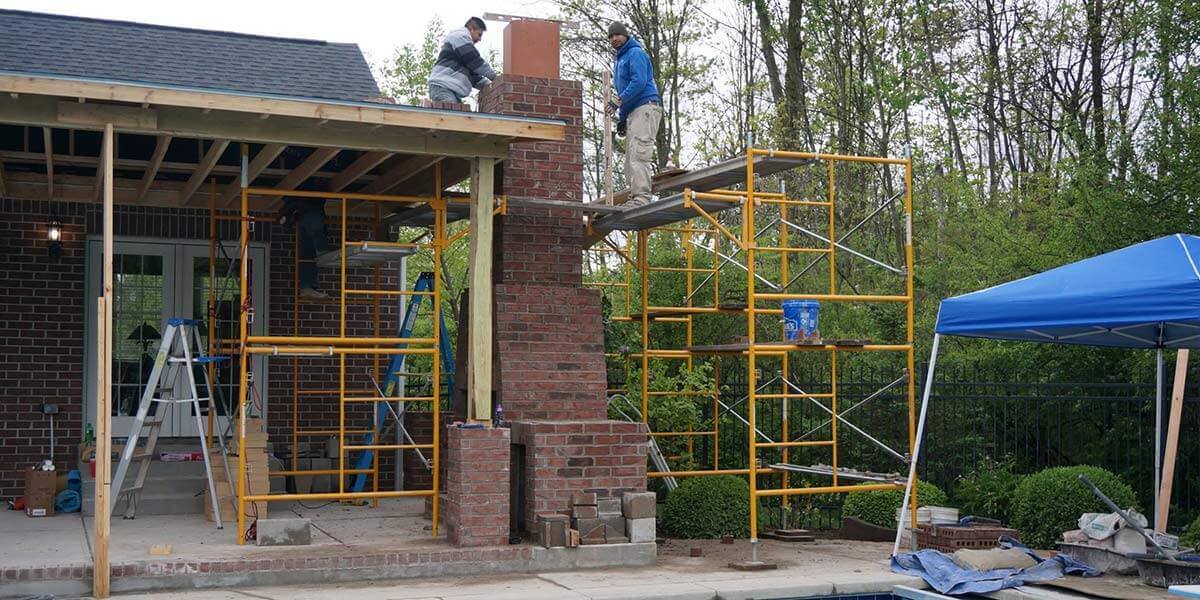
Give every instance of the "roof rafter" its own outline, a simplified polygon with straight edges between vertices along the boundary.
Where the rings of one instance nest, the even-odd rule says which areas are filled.
[[[188,205],[190,199],[195,192],[203,183],[229,144],[230,140],[215,140],[198,165],[196,170],[180,192],[177,203],[180,206]]]
[[[305,181],[338,153],[341,149],[335,148],[315,148],[305,161],[294,169],[276,185],[276,189],[285,190],[295,189]]]
[[[364,153],[353,163],[345,168],[330,180],[329,191],[340,191],[366,173],[392,156],[391,152],[377,151],[370,151]]]
[[[149,163],[145,171],[135,199],[135,203],[141,203],[149,191],[162,164],[168,148],[173,137],[169,135],[160,135],[157,139],[156,147]]]
[[[383,194],[428,168],[441,161],[443,157],[419,155],[408,158],[400,162],[363,189],[363,193],[378,194]]]
[[[262,148],[248,164],[246,178],[248,185],[253,185],[254,180],[288,147],[284,144],[265,144]],[[221,196],[220,203],[223,207],[229,207],[233,205],[240,195],[241,183],[240,175],[234,181],[227,185]]]

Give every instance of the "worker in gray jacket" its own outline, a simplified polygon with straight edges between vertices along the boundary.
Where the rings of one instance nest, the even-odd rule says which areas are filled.
[[[486,26],[483,20],[477,17],[471,17],[466,23],[464,27],[450,31],[446,36],[428,81],[430,99],[435,102],[451,102],[462,103],[464,98],[470,95],[472,88],[482,89],[498,76],[478,52],[475,46],[481,39]]]

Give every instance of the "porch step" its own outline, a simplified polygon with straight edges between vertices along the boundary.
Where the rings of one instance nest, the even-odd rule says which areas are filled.
[[[152,459],[138,506],[138,515],[204,514],[202,491],[207,487],[203,461],[165,462]],[[90,516],[95,514],[94,507],[95,480],[90,475],[90,466],[84,466],[82,486],[83,514]],[[213,462],[214,476],[223,479],[223,467],[220,462]],[[118,461],[113,461],[111,468],[115,471]],[[118,508],[123,511],[123,501]]]
[[[190,494],[155,494],[143,492],[138,504],[137,511],[138,516],[155,515],[204,514],[204,495],[194,496]],[[94,496],[85,496],[81,510],[86,517],[95,515]],[[113,515],[114,519],[122,518],[124,503],[122,502],[118,507],[118,512]]]

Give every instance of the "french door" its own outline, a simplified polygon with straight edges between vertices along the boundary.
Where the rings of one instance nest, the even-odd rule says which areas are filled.
[[[218,343],[237,343],[240,296],[239,261],[235,244],[218,253],[214,266],[215,278],[210,277],[209,245],[205,243],[118,240],[114,242],[112,417],[112,436],[127,437],[151,371],[169,317],[196,319],[203,348],[207,351],[210,333],[209,312],[211,298],[214,340]],[[237,400],[240,357],[215,363],[216,429],[223,430]],[[264,333],[266,320],[266,248],[251,246],[251,281],[263,283],[251,286],[256,318],[251,326],[253,334]],[[87,355],[85,408],[89,423],[95,423],[96,389],[96,315],[94,300],[87,305]],[[160,435],[168,437],[196,436],[199,432],[191,405],[155,404],[152,414],[167,410]],[[103,254],[101,240],[88,240],[88,300],[101,295]],[[256,399],[266,398],[266,368],[257,360],[253,372]],[[177,378],[175,396],[187,397],[185,377]],[[265,404],[259,399],[255,412],[265,418]],[[206,418],[208,406],[203,402],[201,409]],[[214,282],[214,297],[210,297],[210,282]],[[201,375],[197,366],[197,381],[202,383]]]

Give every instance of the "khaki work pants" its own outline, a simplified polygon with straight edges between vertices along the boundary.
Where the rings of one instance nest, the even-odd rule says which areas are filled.
[[[635,109],[626,119],[627,145],[625,159],[625,174],[630,191],[627,204],[645,204],[651,200],[651,181],[652,171],[651,164],[657,134],[663,114],[661,106],[656,104],[645,104]]]

